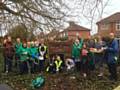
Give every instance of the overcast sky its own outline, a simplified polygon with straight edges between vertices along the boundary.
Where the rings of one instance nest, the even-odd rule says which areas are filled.
[[[120,12],[120,0],[109,0],[109,2],[105,9],[104,9],[104,12],[102,18],[108,17],[109,16],[117,12]],[[81,17],[75,17],[70,19],[70,20],[72,20],[78,23],[79,25],[84,26],[90,28],[90,23],[86,19],[83,18],[83,19],[82,19],[82,16]],[[75,3],[73,3],[75,0],[69,0],[69,2],[68,3],[70,3],[71,6],[75,8],[77,8],[77,7]],[[97,32],[97,27],[96,24],[94,24],[94,29],[92,30],[91,34],[93,34]],[[78,11],[73,10],[73,13],[77,12],[80,13],[79,10]],[[99,20],[96,19],[95,23]],[[67,2],[68,0],[66,0]],[[104,1],[105,1],[105,0]],[[71,1],[71,2],[70,2]],[[81,19],[82,19],[82,20]]]

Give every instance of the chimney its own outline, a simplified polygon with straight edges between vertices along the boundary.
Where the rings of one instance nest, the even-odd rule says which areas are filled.
[[[69,21],[69,26],[71,26],[75,25],[75,22],[73,21]]]

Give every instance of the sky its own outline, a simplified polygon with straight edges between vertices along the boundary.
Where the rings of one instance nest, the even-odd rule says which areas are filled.
[[[120,0],[110,0],[104,11],[103,16],[103,18],[107,17],[117,12],[120,12]],[[95,34],[97,30],[93,30],[91,33],[91,34]],[[97,22],[97,21],[96,20],[96,22]],[[85,26],[85,23],[84,24]],[[89,25],[88,26],[89,28]],[[96,25],[95,24],[95,26],[96,26]]]
[[[118,12],[120,12],[120,0],[110,0],[109,4],[108,5],[105,10],[105,12],[103,16],[105,17],[115,13]]]
[[[107,6],[105,7],[104,12],[102,16],[102,18],[108,17],[109,16],[117,12],[120,12],[120,0],[109,0],[109,2]],[[72,8],[71,13],[74,15],[76,15],[76,13],[79,15],[81,13],[81,9],[82,5],[81,7],[77,1],[81,1],[79,0],[65,0],[63,1],[67,3],[66,4],[70,6]],[[67,20],[70,21],[74,21],[78,24],[80,25],[88,28],[91,29],[91,25],[90,22],[87,22],[89,21],[84,18],[83,17],[83,16],[75,16],[77,17],[72,17]],[[97,33],[97,27],[96,22],[100,20],[96,19],[95,19],[92,30],[91,31],[91,35],[92,35],[96,33]],[[93,0],[87,0],[91,2],[91,1],[95,1]],[[64,25],[67,27],[68,27],[68,25]],[[104,0],[102,1],[106,1],[108,0]],[[86,5],[85,9],[87,7]],[[65,10],[64,8],[63,10]]]
[[[109,16],[117,12],[120,12],[120,0],[109,0],[108,4],[107,5],[104,10],[104,12],[102,16],[102,18],[108,17]],[[72,21],[78,22],[76,23],[78,24],[85,27],[90,28],[91,28],[91,26],[89,22],[81,16],[82,17],[76,17],[69,19]],[[96,33],[97,33],[97,27],[96,22],[100,20],[96,19],[93,25],[93,28],[91,32],[92,35]],[[76,0],[72,0],[70,3],[70,5],[74,7],[75,8],[77,8],[77,6],[74,6],[76,5],[72,3]],[[77,11],[74,10],[73,13],[77,12],[80,13],[79,10]],[[104,1],[105,1],[106,0],[104,0]],[[81,19],[82,19],[82,20],[81,21]]]

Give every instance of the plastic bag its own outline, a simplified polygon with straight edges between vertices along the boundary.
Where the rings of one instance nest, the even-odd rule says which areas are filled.
[[[41,75],[37,77],[33,80],[32,81],[32,87],[34,88],[38,88],[42,87],[45,83],[45,78]]]

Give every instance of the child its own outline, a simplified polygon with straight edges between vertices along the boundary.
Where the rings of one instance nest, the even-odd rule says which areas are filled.
[[[28,72],[28,69],[27,62],[29,58],[28,54],[28,50],[26,42],[23,42],[23,44],[21,48],[20,49],[20,53],[19,51],[20,55],[19,53],[20,57],[20,65],[19,66],[20,70],[20,74],[23,74]]]
[[[32,73],[36,71],[38,62],[35,61],[38,61],[38,48],[36,47],[34,42],[32,40],[31,44],[31,48],[30,46],[29,51],[30,61],[29,59],[30,69],[32,70],[30,70]]]
[[[55,60],[55,56],[53,56],[51,60],[50,58],[50,62],[48,64],[46,71],[50,73],[55,73],[56,71]]]
[[[45,67],[45,63],[47,52],[47,47],[42,43],[39,47],[38,49],[39,53],[39,67],[40,73],[42,70],[43,72]]]
[[[68,59],[65,60],[66,68],[67,66],[67,71],[72,70],[70,69],[74,68],[75,64],[73,60],[73,59],[68,58]]]
[[[83,75],[85,78],[87,76],[88,68],[88,52],[86,44],[84,42],[81,54],[82,65],[82,69]]]
[[[55,60],[55,64],[56,68],[55,67],[56,72],[60,72],[62,69],[63,63],[63,59],[62,61],[59,55],[57,55]]]

